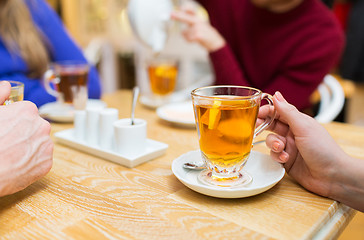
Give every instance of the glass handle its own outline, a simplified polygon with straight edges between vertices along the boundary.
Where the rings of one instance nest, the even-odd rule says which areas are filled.
[[[59,93],[51,87],[51,84],[58,84],[60,81],[61,80],[57,77],[55,75],[53,70],[50,69],[45,72],[43,77],[44,85],[45,88],[48,93],[53,96],[57,98],[59,97]]]
[[[254,132],[254,138],[266,129],[272,123],[275,118],[276,114],[276,112],[275,107],[274,109],[273,116],[271,117],[268,116],[263,123],[256,128]],[[273,98],[270,94],[264,93],[263,92],[261,100],[266,99],[269,105],[274,107],[273,100]]]

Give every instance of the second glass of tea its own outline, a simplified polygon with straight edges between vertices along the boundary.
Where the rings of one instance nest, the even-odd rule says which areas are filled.
[[[177,80],[178,74],[178,63],[177,59],[172,58],[168,57],[164,57],[158,56],[148,61],[147,65],[147,70],[149,78],[150,87],[153,94],[156,99],[164,99],[174,92]]]
[[[256,128],[257,117],[262,98],[266,99],[269,104],[273,106],[272,96],[254,88],[238,86],[210,86],[196,89],[192,91],[192,97],[201,153],[202,157],[206,164],[207,169],[201,172],[198,179],[203,183],[209,185],[227,187],[241,186],[249,184],[252,180],[251,175],[242,169],[249,157],[251,151],[253,139],[271,124],[274,119],[275,112],[271,118],[267,118],[264,123]]]
[[[11,86],[11,91],[9,97],[4,103],[4,105],[7,105],[14,102],[21,101],[23,100],[24,96],[24,84],[21,82],[9,80],[4,80],[9,82]]]
[[[58,102],[61,104],[73,106],[77,110],[81,110],[85,109],[88,97],[88,84],[89,64],[85,62],[81,61],[76,61],[71,60],[67,61],[54,62],[46,72],[44,78],[44,82],[45,88],[48,93],[56,97]]]

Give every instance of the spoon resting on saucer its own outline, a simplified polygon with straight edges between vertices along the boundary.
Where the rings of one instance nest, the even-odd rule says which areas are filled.
[[[183,164],[183,168],[195,170],[201,170],[206,168],[206,166],[204,162],[202,161],[194,161],[190,162],[187,162]],[[255,145],[265,142],[265,140],[259,140],[261,141],[253,142],[253,145]]]

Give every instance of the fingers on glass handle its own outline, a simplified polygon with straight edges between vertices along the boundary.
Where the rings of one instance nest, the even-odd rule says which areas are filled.
[[[256,128],[254,134],[254,138],[261,133],[267,128],[268,128],[271,123],[272,123],[275,118],[276,114],[276,112],[275,107],[272,115],[266,118],[264,122]],[[269,105],[274,107],[273,100],[273,98],[270,94],[264,93],[263,92],[261,100],[265,99],[268,103]]]

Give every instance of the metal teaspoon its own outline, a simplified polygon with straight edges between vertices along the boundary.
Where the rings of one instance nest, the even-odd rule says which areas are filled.
[[[139,93],[139,87],[137,86],[136,85],[133,89],[133,96],[132,103],[131,118],[131,125],[134,125],[135,124],[134,121],[135,108]]]

